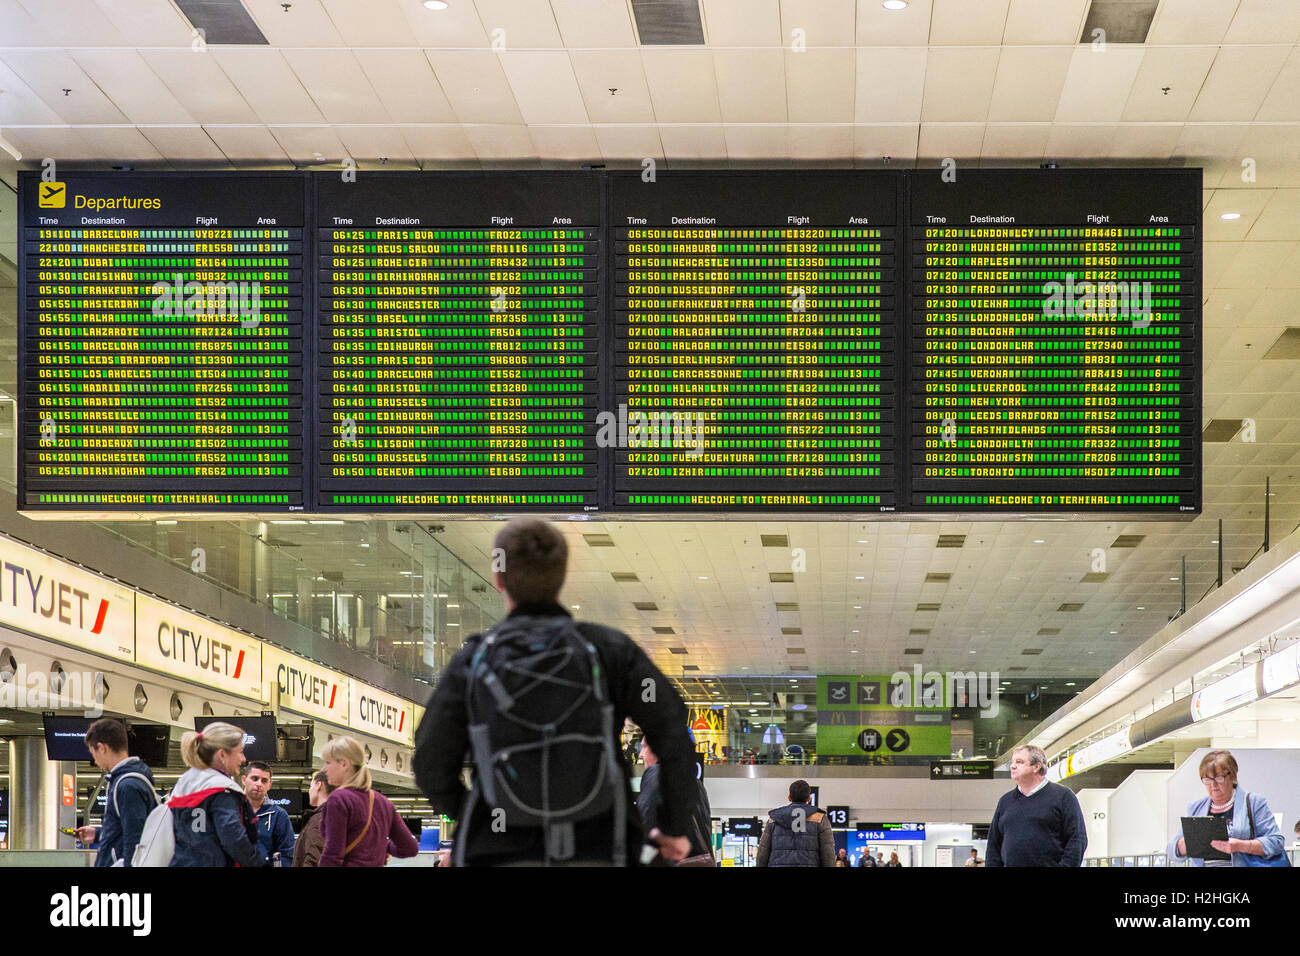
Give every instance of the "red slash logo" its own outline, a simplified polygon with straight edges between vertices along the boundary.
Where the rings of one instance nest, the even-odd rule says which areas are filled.
[[[101,599],[96,620],[91,632],[95,634],[100,634],[106,619],[107,612],[109,607],[109,601],[106,599]]]
[[[400,733],[404,726],[404,722],[405,714],[404,709],[400,715],[398,731]]]
[[[236,667],[233,677],[237,680],[240,676],[242,669],[242,665],[244,661],[245,654],[245,650],[240,650],[238,655]]]
[[[337,692],[337,684],[332,685],[330,701],[328,707],[331,711],[334,708],[336,692]]]

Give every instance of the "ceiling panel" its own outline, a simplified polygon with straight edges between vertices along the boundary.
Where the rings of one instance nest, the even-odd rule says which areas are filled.
[[[572,69],[568,53],[562,52],[516,52],[502,58],[502,67],[514,92],[514,96],[525,121],[530,124],[548,123],[587,124],[588,118],[583,98]]]
[[[358,50],[354,55],[370,86],[384,106],[389,117],[396,123],[455,123],[457,119],[433,72],[432,67],[423,52],[418,50],[403,51],[393,50],[378,51]]]
[[[349,153],[334,129],[318,126],[292,126],[278,127],[274,126],[269,129],[284,154],[288,155],[294,163],[301,165],[312,165],[324,163],[340,163]]]
[[[1055,117],[1074,48],[1060,47],[1004,48],[999,59],[987,117],[990,122],[1019,122],[1050,121]],[[1025,82],[1025,77],[1033,77],[1033,82]]]
[[[169,124],[173,122],[194,122],[194,118],[177,100],[144,60],[132,49],[117,49],[113,51],[94,51],[83,49],[72,54],[76,62],[131,122],[147,122],[151,124]],[[207,53],[191,53],[191,56],[207,56]]]
[[[929,53],[921,120],[928,122],[962,122],[985,121],[990,105],[999,49],[969,48],[932,48]]]
[[[564,44],[569,49],[595,48],[602,49],[635,49],[637,42],[627,5],[620,3],[592,4],[586,0],[551,0],[551,7]]]
[[[46,0],[22,0],[22,6],[29,17],[45,29],[50,45],[68,47],[133,45],[121,35],[94,0],[61,0],[57,3]]]
[[[477,154],[462,128],[456,127],[437,128],[433,127],[415,127],[401,129],[403,138],[413,156],[427,167],[443,164],[463,164],[467,162],[477,163]]]
[[[284,50],[283,56],[326,120],[332,123],[382,123],[391,120],[357,60],[348,52],[305,50]]]
[[[466,134],[474,148],[481,162],[492,163],[507,161],[532,161],[532,165],[536,165],[538,152],[526,127],[498,125],[470,127],[466,129]]]
[[[147,127],[140,130],[157,152],[169,161],[213,163],[218,168],[228,166],[223,152],[203,129],[191,127]]]
[[[1300,230],[1300,189],[1276,189],[1269,197],[1269,201],[1248,232],[1247,239],[1252,241],[1282,241],[1295,239]]]
[[[643,49],[642,60],[651,95],[657,121],[661,123],[708,123],[721,121],[717,88],[712,56],[680,51]]]
[[[1222,41],[1237,8],[1237,3],[1220,0],[1161,0],[1147,36],[1146,43],[1151,46],[1163,44],[1217,44]]]
[[[23,82],[35,94],[65,122],[76,124],[115,123],[125,122],[126,118],[71,58],[60,53],[23,51],[3,53],[2,60]],[[71,92],[63,94],[65,88]]]
[[[1052,44],[1073,45],[1079,41],[1090,0],[1011,0],[1006,19],[1006,27],[1002,40],[1006,45],[1025,44]]]
[[[422,6],[422,0],[396,0],[411,29],[417,45],[430,49],[451,48],[487,48],[490,42],[473,2],[455,2],[443,11],[431,11]]]
[[[986,127],[980,155],[985,162],[981,165],[1003,166],[1005,160],[1023,160],[1033,166],[1037,166],[1043,157],[1051,130],[1048,124],[1029,125],[990,125]]]
[[[861,167],[910,167],[916,158],[919,133],[919,124],[889,125],[874,124],[856,126],[854,130],[854,153],[856,164]],[[892,162],[884,163],[883,158],[889,158]]]
[[[1193,121],[1219,121],[1254,117],[1291,51],[1283,47],[1222,47],[1202,87],[1188,118]]]
[[[416,45],[415,35],[408,20],[395,0],[367,0],[363,3],[358,3],[353,0],[319,0],[346,46],[355,47],[407,47]],[[292,17],[292,7],[287,14]]]
[[[510,51],[541,48],[558,48],[564,46],[556,20],[549,3],[538,0],[474,0],[483,27],[492,42]]]
[[[789,38],[782,35],[779,0],[701,0],[701,10],[707,39],[711,48],[739,46],[754,47],[780,47],[789,45]]]
[[[850,49],[838,50],[812,50],[802,53],[786,52],[785,59],[786,98],[789,123],[851,123],[855,116],[854,104],[856,51]]]
[[[210,48],[209,56],[214,57],[255,113],[260,121],[267,124],[280,124],[322,122],[324,118],[312,99],[279,51],[247,48]]]
[[[1182,129],[1178,124],[1165,126],[1121,126],[1117,128],[1107,157],[1119,163],[1126,160],[1167,160],[1177,147]]]
[[[854,151],[853,147],[854,129],[850,126],[815,126],[809,127],[789,126],[789,154],[794,161],[813,163],[819,166],[852,167]]]
[[[603,156],[608,161],[627,161],[639,165],[644,158],[653,158],[658,163],[663,161],[664,152],[658,128],[651,127],[596,127],[595,134]]]
[[[591,123],[653,123],[655,119],[648,86],[639,56],[632,56],[619,52],[573,52],[569,57],[575,77],[582,95],[587,115]]]
[[[767,50],[720,51],[714,55],[717,89],[722,120],[729,123],[785,122],[787,118],[786,109],[786,77],[785,56],[780,49]]]
[[[1278,121],[1295,122],[1300,120],[1300,47],[1293,48],[1271,87],[1255,117],[1259,121],[1274,122]],[[1300,11],[1300,3],[1296,3],[1296,9]]]
[[[935,166],[934,175],[940,175],[935,161],[950,158],[958,160],[958,171],[966,160],[975,161],[980,157],[985,128],[982,124],[952,125],[938,125],[922,123],[918,148],[918,168]]]
[[[1182,121],[1186,119],[1218,52],[1216,47],[1183,47],[1173,48],[1152,48],[1147,50],[1134,81],[1121,118],[1126,121]]]
[[[929,41],[931,45],[997,45],[1001,43],[1007,21],[1009,0],[934,0]]]
[[[854,102],[856,123],[901,121],[914,122],[919,121],[923,102],[927,52],[924,48],[906,49],[874,48],[857,50],[856,88]]]
[[[166,0],[95,0],[97,7],[128,44],[136,47],[155,46],[189,46],[193,35],[193,28],[174,5]]]
[[[1072,57],[1055,119],[1059,122],[1114,122],[1120,119],[1144,53],[1143,48],[1109,44],[1105,52],[1097,52],[1089,45],[1076,48]]]
[[[214,56],[207,54],[198,57],[189,51],[181,52],[144,51],[141,55],[143,60],[167,87],[171,94],[198,123],[257,123],[259,118],[228,77]]]
[[[19,0],[0,0],[0,34],[6,46],[56,46],[59,42],[57,35],[39,24],[27,11]]]
[[[660,139],[664,153],[666,166],[671,169],[678,160],[697,161],[726,160],[727,152],[726,143],[721,126],[706,125],[688,126],[661,125],[659,129]]]
[[[808,48],[827,46],[853,46],[855,37],[856,3],[852,0],[780,0],[782,32],[781,44],[789,49],[796,39],[795,30],[800,28]]]
[[[1077,159],[1083,160],[1108,155],[1115,131],[1118,127],[1100,124],[1094,125],[1066,126],[1057,124],[1052,127],[1044,154],[1044,160]]]
[[[517,124],[523,121],[510,84],[501,66],[499,55],[485,51],[431,51],[427,54],[441,87],[458,119],[464,124]]]
[[[1300,6],[1291,0],[1240,0],[1234,17],[1224,37],[1224,42],[1229,44],[1268,43],[1300,43]]]
[[[367,161],[376,169],[404,167],[409,168],[414,167],[415,159],[400,129],[368,126],[340,126],[333,131],[342,143],[347,155],[360,162]]]
[[[62,124],[61,118],[11,70],[0,61],[0,88],[3,92],[0,96],[0,128],[21,124]]]
[[[233,127],[213,126],[206,131],[230,161],[240,168],[280,167],[289,163],[289,158],[269,130],[262,127]]]
[[[858,46],[925,46],[928,42],[932,17],[932,0],[914,0],[902,11],[885,10],[878,0],[857,0],[856,22]]]
[[[272,47],[341,47],[347,45],[321,0],[295,0],[287,11],[282,6],[283,0],[243,0],[244,6]]]
[[[589,128],[532,126],[530,132],[533,142],[540,157],[560,162],[572,168],[580,164],[600,163],[601,159],[601,151],[593,131]]]
[[[788,128],[782,125],[766,126],[738,126],[732,125],[724,127],[724,136],[729,160],[734,161],[748,160],[757,161],[768,161],[772,156],[788,156]]]
[[[78,130],[81,139],[94,156],[106,163],[131,162],[161,162],[163,158],[156,148],[135,128],[99,128],[91,127]]]

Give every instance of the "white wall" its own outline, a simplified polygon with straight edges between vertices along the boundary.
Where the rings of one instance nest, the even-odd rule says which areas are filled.
[[[1295,843],[1294,826],[1300,815],[1300,749],[1254,749],[1234,747],[1232,753],[1238,763],[1239,788],[1264,795],[1273,814],[1283,814],[1279,824],[1288,848]],[[1167,785],[1166,844],[1181,827],[1181,819],[1191,802],[1206,795],[1206,788],[1199,782],[1199,763],[1210,748],[1198,748],[1172,774]]]
[[[1164,770],[1135,770],[1111,793],[1108,810],[1108,856],[1137,855],[1162,852],[1168,838],[1165,834],[1168,797],[1168,782],[1174,771]],[[1090,845],[1085,856],[1095,855]]]
[[[960,854],[955,851],[954,855],[958,864],[963,864],[969,856],[969,847],[976,845],[972,838],[972,827],[968,824],[935,823],[927,824],[926,839],[922,845],[922,857],[921,866],[932,867],[936,865],[936,853],[939,846],[960,847]]]
[[[1084,857],[1106,857],[1110,855],[1108,851],[1109,839],[1109,802],[1113,789],[1085,788],[1076,793],[1085,819],[1088,843]]]

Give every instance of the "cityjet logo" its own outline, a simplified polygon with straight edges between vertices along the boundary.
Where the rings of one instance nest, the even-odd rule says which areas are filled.
[[[329,710],[334,709],[338,689],[337,684],[311,675],[308,671],[280,664],[277,669],[277,683],[281,693],[290,695],[293,699],[325,708]]]
[[[97,635],[102,633],[109,609],[109,600],[100,598],[97,606],[93,601],[91,594],[52,576],[34,575],[32,571],[22,566],[6,561],[3,566],[8,576],[0,575],[0,602],[6,600],[16,608]],[[4,594],[6,581],[9,587]]]
[[[704,449],[707,415],[700,412],[629,412],[626,405],[620,404],[617,412],[603,411],[597,414],[597,446],[604,448],[689,448],[685,455],[689,458],[701,458]]]
[[[889,704],[895,707],[914,707],[979,708],[981,717],[995,717],[999,710],[1000,672],[949,672],[942,674],[935,672],[922,673],[921,665],[915,665],[912,674],[900,671],[891,675],[889,690]]]
[[[405,710],[363,695],[359,700],[359,713],[362,720],[379,727],[400,733],[404,730]]]
[[[152,315],[157,318],[190,318],[197,317],[238,318],[242,328],[249,329],[257,327],[261,320],[262,304],[262,284],[258,282],[184,281],[184,274],[174,274],[172,284],[162,280],[151,287],[155,297],[152,307]]]
[[[83,716],[95,719],[103,715],[106,686],[103,672],[81,671],[64,671],[61,666],[48,671],[35,670],[29,672],[25,663],[20,663],[10,676],[0,675],[0,708],[50,710],[83,708]],[[83,732],[71,735],[83,740]]]
[[[159,624],[157,638],[159,651],[164,657],[185,665],[239,680],[245,659],[245,651],[241,648],[232,662],[232,650],[231,645],[184,627],[177,627],[164,621]]]
[[[68,893],[57,893],[50,897],[50,926],[58,928],[130,928],[136,937],[151,935],[151,893],[82,893],[75,884]]]
[[[1068,273],[1065,285],[1055,281],[1044,284],[1043,290],[1046,297],[1043,306],[1043,315],[1054,318],[1100,320],[1133,319],[1133,328],[1148,328],[1152,322],[1152,282],[1129,282],[1123,281],[1095,283],[1089,282],[1075,283],[1073,273]]]

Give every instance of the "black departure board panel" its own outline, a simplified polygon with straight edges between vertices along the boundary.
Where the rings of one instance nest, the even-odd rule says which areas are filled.
[[[304,505],[303,338],[305,182],[302,176],[149,175],[145,176],[69,175],[53,183],[24,172],[20,180],[21,321],[19,326],[20,424],[19,508],[32,511],[201,510],[284,511]]]
[[[895,507],[898,207],[902,177],[893,174],[791,173],[671,173],[648,182],[637,175],[612,175],[611,225],[615,403],[607,439],[614,452],[615,508],[637,511],[882,511]]]
[[[594,425],[599,395],[600,178],[582,173],[393,175],[362,174],[353,183],[324,173],[315,178],[319,265],[319,508],[355,511],[580,511],[600,505]]]
[[[1200,444],[1201,170],[963,170],[949,183],[936,171],[910,174],[910,395],[911,509],[951,512],[1011,511],[1198,512],[1200,508]]]

